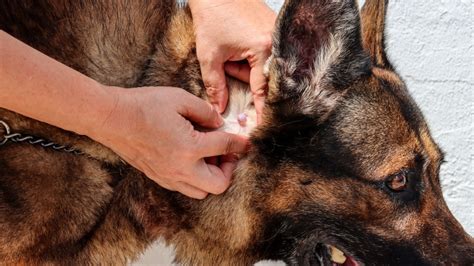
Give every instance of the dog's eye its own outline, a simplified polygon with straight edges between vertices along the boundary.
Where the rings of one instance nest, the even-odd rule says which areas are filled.
[[[407,170],[403,170],[403,171],[389,177],[386,181],[386,186],[391,190],[395,192],[399,192],[403,191],[407,188],[408,184],[408,179],[407,174],[408,176],[408,172]]]

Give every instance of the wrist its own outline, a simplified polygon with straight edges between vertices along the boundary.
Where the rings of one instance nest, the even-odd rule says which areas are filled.
[[[96,90],[96,94],[91,103],[86,107],[91,108],[89,111],[85,110],[88,114],[80,117],[84,118],[78,123],[78,128],[75,132],[89,137],[99,142],[103,142],[105,137],[113,130],[110,130],[112,121],[116,120],[118,110],[120,109],[122,96],[126,89],[98,84]]]

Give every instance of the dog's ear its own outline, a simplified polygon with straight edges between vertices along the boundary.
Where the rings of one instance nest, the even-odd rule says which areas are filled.
[[[385,49],[385,21],[388,3],[388,0],[366,0],[363,8],[361,14],[363,38],[363,45],[365,50],[370,54],[372,63],[374,66],[391,69],[392,67],[387,57]]]
[[[359,12],[356,0],[287,0],[279,15],[273,41],[272,59],[269,66],[270,77],[268,102],[288,102],[287,106],[291,106],[289,111],[310,115],[324,116],[333,107],[344,90],[349,84],[370,70],[370,59],[362,47]]]

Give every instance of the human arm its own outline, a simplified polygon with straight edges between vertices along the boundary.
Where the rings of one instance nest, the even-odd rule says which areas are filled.
[[[112,149],[127,161],[163,187],[174,190],[195,198],[203,198],[209,193],[220,194],[229,186],[232,169],[228,163],[219,167],[206,164],[202,158],[229,153],[240,153],[245,151],[247,142],[244,138],[234,135],[221,132],[213,132],[205,133],[196,131],[189,120],[210,128],[219,127],[222,119],[206,102],[182,90],[168,87],[153,87],[134,89],[126,89],[103,85],[39,52],[14,38],[0,30],[0,107],[13,111],[32,118],[82,135],[86,135]]]

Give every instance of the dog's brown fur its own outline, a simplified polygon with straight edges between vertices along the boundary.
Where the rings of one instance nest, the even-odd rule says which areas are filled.
[[[315,264],[317,256],[325,256],[323,244],[335,245],[360,262],[371,264],[473,264],[474,243],[449,211],[443,199],[438,174],[443,155],[432,139],[424,119],[388,60],[384,48],[384,23],[386,0],[368,0],[361,14],[362,34],[359,25],[359,14],[355,1],[291,0],[284,5],[278,19],[269,71],[270,82],[264,123],[251,135],[252,148],[236,170],[232,186],[225,194],[199,201],[162,189],[133,168],[122,163],[116,154],[89,139],[27,118],[0,108],[0,118],[9,124],[13,131],[45,138],[58,143],[68,144],[85,152],[82,156],[64,153],[22,143],[8,144],[0,148],[0,264],[39,264],[92,264],[125,263],[135,258],[151,243],[160,238],[176,246],[177,262],[193,265],[247,265],[262,259],[282,259],[291,264]],[[173,0],[137,1],[123,0],[83,1],[21,1],[5,0],[0,5],[0,28],[26,43],[104,84],[126,87],[165,85],[181,87],[203,98],[203,85],[196,57],[191,15],[188,10],[177,8]],[[392,192],[386,185],[391,176],[404,170],[409,172],[408,189],[403,192]]]

